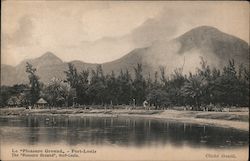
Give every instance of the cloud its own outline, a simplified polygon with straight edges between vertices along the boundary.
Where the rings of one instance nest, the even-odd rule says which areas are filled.
[[[2,13],[3,28],[2,35],[2,63],[15,65],[25,58],[37,57],[48,51],[53,52],[65,61],[77,59],[87,62],[97,62],[99,63],[114,60],[124,55],[135,48],[147,46],[160,39],[169,40],[174,38],[195,27],[202,25],[208,25],[216,27],[220,30],[239,37],[248,42],[249,28],[249,20],[248,3],[240,2],[162,2],[158,1],[154,2],[145,1],[139,2],[131,1],[127,2],[123,1],[118,1],[104,2],[96,1],[92,2],[88,1],[38,1],[34,2],[24,1],[5,1]],[[9,58],[10,56],[16,59]]]
[[[23,16],[19,21],[17,30],[13,33],[12,34],[4,33],[3,40],[4,41],[6,41],[6,45],[17,46],[24,46],[29,45],[33,42],[32,39],[33,24],[31,19],[30,17],[26,15],[27,16]]]
[[[21,17],[18,22],[15,31],[11,33],[5,32],[5,30],[2,30],[1,40],[1,63],[12,64],[14,63],[12,62],[19,62],[25,58],[28,53],[30,56],[29,50],[26,50],[26,52],[19,52],[23,49],[31,48],[35,45],[38,46],[38,42],[37,40],[33,38],[34,25],[31,17],[27,15]]]

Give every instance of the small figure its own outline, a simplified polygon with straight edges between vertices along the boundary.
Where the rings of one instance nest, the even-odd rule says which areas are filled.
[[[149,103],[145,100],[143,103],[143,107],[145,108],[146,111],[146,108],[148,104]]]
[[[133,105],[132,109],[136,108],[135,107],[136,100],[137,99],[133,98]]]

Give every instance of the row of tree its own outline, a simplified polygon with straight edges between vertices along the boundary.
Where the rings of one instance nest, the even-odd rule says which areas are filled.
[[[65,72],[66,76],[66,80],[53,79],[50,83],[46,85],[39,81],[39,78],[36,74],[36,70],[31,64],[27,63],[26,71],[29,75],[29,85],[15,85],[12,87],[1,87],[1,99],[3,99],[2,106],[6,105],[8,97],[12,95],[24,94],[23,104],[28,104],[32,105],[41,97],[48,101],[51,106],[69,106],[73,104],[86,105],[114,105],[123,104],[130,105],[135,104],[139,106],[146,100],[150,105],[154,105],[155,107],[184,106],[190,105],[199,109],[202,105],[217,104],[224,106],[249,106],[249,70],[242,65],[237,68],[233,60],[229,61],[228,65],[221,70],[211,67],[201,58],[201,67],[194,73],[190,73],[186,75],[182,73],[182,69],[176,69],[171,75],[167,75],[164,67],[160,67],[159,71],[155,72],[153,78],[149,75],[146,79],[143,75],[143,68],[141,64],[137,64],[132,74],[127,70],[121,70],[117,76],[113,71],[109,74],[104,74],[102,66],[98,65],[95,70],[84,69],[80,72],[75,68],[73,64],[68,64],[69,69]]]

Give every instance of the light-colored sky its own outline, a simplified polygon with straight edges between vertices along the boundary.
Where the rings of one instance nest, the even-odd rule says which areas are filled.
[[[84,1],[4,1],[2,4],[2,24],[1,38],[2,42],[1,51],[2,64],[16,65],[21,61],[25,59],[38,57],[48,51],[52,52],[64,61],[76,60],[81,60],[87,62],[100,63],[116,59],[126,54],[134,48],[144,46],[159,38],[166,37],[166,39],[171,39],[195,27],[202,25],[208,25],[216,27],[222,31],[236,36],[248,42],[249,44],[249,6],[248,2],[161,2],[146,1],[142,2],[131,1],[127,2],[123,1],[115,1],[104,2],[96,1],[92,2]]]

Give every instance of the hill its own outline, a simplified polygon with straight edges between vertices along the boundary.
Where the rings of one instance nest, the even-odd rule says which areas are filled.
[[[234,36],[224,33],[213,27],[207,26],[202,26],[193,29],[174,39],[169,41],[164,39],[158,40],[148,47],[135,49],[119,59],[109,62],[101,64],[105,73],[109,73],[113,70],[115,73],[119,73],[121,69],[128,69],[131,73],[138,62],[143,65],[144,75],[147,77],[149,73],[153,76],[153,71],[159,70],[159,66],[165,66],[168,74],[172,72],[177,68],[183,67],[183,73],[193,72],[200,64],[201,57],[205,59],[210,66],[221,68],[227,64],[229,59],[234,59],[237,65],[242,64],[249,66],[249,45],[244,41]],[[1,85],[11,85],[19,83],[28,83],[28,78],[25,70],[26,62],[30,62],[33,66],[37,68],[37,73],[43,82],[46,83],[50,81],[53,77],[64,79],[65,77],[64,71],[66,71],[68,67],[67,62],[64,62],[54,54],[49,51],[40,57],[33,59],[23,61],[18,65],[14,67],[1,64]],[[74,61],[69,62],[74,64],[79,71],[83,69],[93,69],[97,64],[86,63],[78,60]]]

